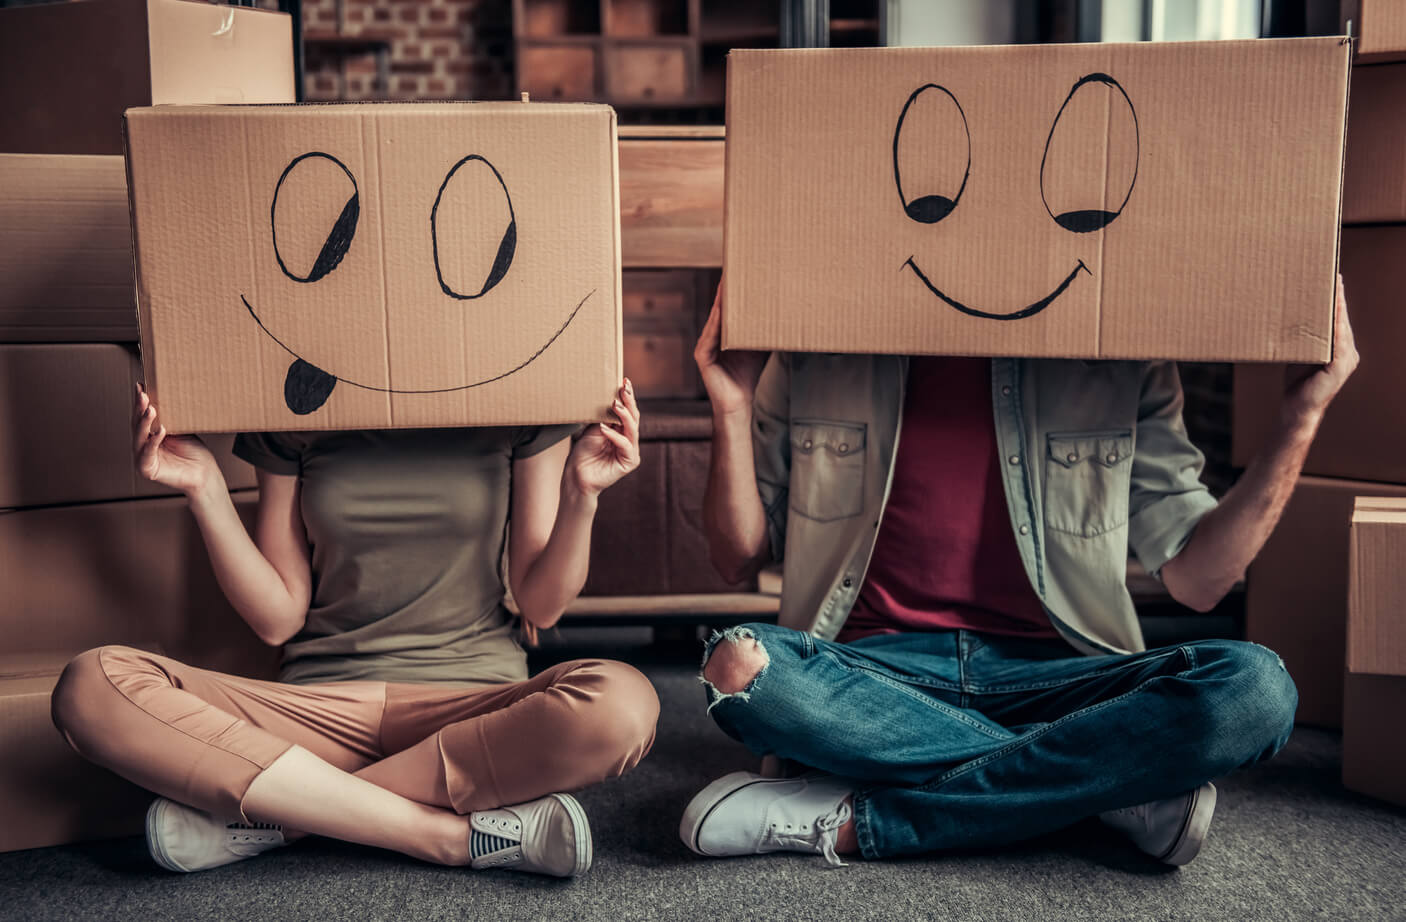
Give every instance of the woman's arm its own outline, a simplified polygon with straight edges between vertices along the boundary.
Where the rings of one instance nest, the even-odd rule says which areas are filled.
[[[208,449],[196,437],[168,435],[147,395],[138,388],[135,445],[139,470],[146,478],[179,490],[187,496],[208,551],[217,580],[230,603],[264,642],[277,647],[295,635],[304,623],[311,595],[310,557],[298,503],[298,478],[258,471],[260,491],[255,540],[251,539],[238,515],[224,479]]]
[[[639,466],[639,411],[629,379],[624,380],[613,409],[620,422],[614,425],[598,424],[589,428],[573,446],[565,440],[535,455],[514,461],[512,479],[509,579],[515,600],[524,620],[535,629],[551,628],[584,585],[589,565],[591,531],[600,492]]]

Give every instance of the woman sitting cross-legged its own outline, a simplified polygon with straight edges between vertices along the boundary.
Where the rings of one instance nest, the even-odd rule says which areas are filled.
[[[528,640],[557,621],[586,579],[591,529],[599,493],[639,465],[637,403],[626,379],[613,408],[619,423],[590,426],[573,444],[571,427],[363,431],[240,435],[235,452],[257,467],[260,490],[255,534],[245,531],[213,457],[196,438],[168,436],[147,396],[138,387],[135,449],[143,476],[187,495],[225,596],[262,640],[285,648],[279,683],[216,673],[137,649],[109,646],[87,651],[70,662],[53,694],[53,720],[79,754],[160,795],[147,814],[146,834],[152,857],[169,870],[196,871],[234,862],[312,834],[385,848],[444,865],[519,869],[564,877],[583,873],[593,857],[589,824],[571,791],[620,774],[637,764],[652,744],[659,702],[648,680],[628,664],[584,659],[555,665],[530,678],[505,597],[500,561],[507,541],[510,583]]]

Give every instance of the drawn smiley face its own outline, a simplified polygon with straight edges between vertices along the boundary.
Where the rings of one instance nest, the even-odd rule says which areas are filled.
[[[1065,232],[1088,235],[1106,228],[1122,214],[1132,196],[1140,154],[1140,138],[1136,112],[1126,91],[1116,79],[1104,73],[1089,73],[1076,81],[1054,117],[1039,166],[1039,187],[1046,214]],[[960,203],[972,173],[970,124],[958,98],[944,86],[930,83],[917,88],[906,100],[896,122],[893,138],[893,174],[896,191],[906,217],[919,224],[934,225],[949,217]],[[1002,314],[966,304],[944,291],[920,267],[918,254],[910,255],[902,264],[936,297],[960,313],[979,318],[1010,321],[1031,317],[1046,309],[1072,285],[1081,273],[1093,275],[1081,258],[1052,290],[1022,308]],[[1096,113],[1106,111],[1106,130],[1130,135],[1131,144],[1118,148],[1123,162],[1090,163],[1087,157],[1073,157],[1070,152],[1083,141],[1077,126],[1088,121],[1073,115],[1081,109]],[[904,144],[910,137],[928,135],[934,130],[950,133],[961,129],[963,143],[945,145],[948,152],[965,150],[964,162],[947,164],[945,170],[924,170],[922,180],[905,184],[905,175],[924,153],[916,143]],[[1090,184],[1065,182],[1070,171],[1084,171],[1086,179],[1104,177],[1104,172],[1094,173],[1091,167],[1106,172],[1107,179],[1091,193]]]
[[[425,195],[427,222],[421,226],[423,245],[433,259],[421,261],[425,267],[431,263],[448,311],[458,302],[472,302],[487,297],[509,274],[518,251],[518,219],[508,187],[498,167],[478,153],[463,156],[449,168],[432,199]],[[354,244],[362,212],[362,191],[352,170],[337,155],[313,150],[293,158],[278,177],[270,208],[270,231],[273,255],[284,277],[301,285],[317,285],[355,256]],[[515,374],[537,359],[560,337],[594,293],[594,289],[583,294],[575,304],[562,305],[562,322],[534,350],[513,360],[517,363],[450,386],[394,387],[358,377],[353,369],[322,367],[306,358],[310,344],[297,342],[270,317],[278,311],[262,313],[245,293],[239,294],[244,307],[263,333],[292,357],[284,382],[284,402],[295,415],[309,415],[324,405],[339,382],[352,387],[392,394],[440,394],[483,386]],[[481,222],[478,239],[496,238],[496,246],[476,259],[463,259],[457,226],[467,221]]]

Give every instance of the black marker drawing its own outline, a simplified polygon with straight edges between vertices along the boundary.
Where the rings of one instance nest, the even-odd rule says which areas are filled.
[[[500,283],[511,267],[517,244],[516,219],[507,187],[497,168],[483,156],[475,154],[461,158],[447,173],[430,210],[430,240],[436,274],[443,293],[457,300],[479,299]],[[293,159],[279,177],[270,209],[271,233],[275,258],[284,274],[297,283],[315,283],[335,270],[349,253],[360,215],[359,189],[352,171],[335,156],[321,152],[309,152]],[[495,254],[494,262],[479,292],[468,295],[456,290],[445,280],[439,255],[439,208],[451,181],[462,167],[476,162],[488,167],[501,190],[508,205],[509,222]],[[350,184],[350,194],[306,276],[297,274],[288,265],[278,245],[278,202],[286,181],[299,165],[322,159],[338,166]],[[466,390],[499,381],[523,369],[543,354],[564,332],[596,290],[592,289],[581,298],[559,327],[536,351],[508,370],[484,379],[450,387],[419,389],[380,387],[333,374],[307,361],[270,329],[244,294],[239,295],[244,306],[261,331],[293,358],[284,379],[284,401],[292,413],[305,416],[323,407],[339,382],[361,389],[394,394],[434,394]]]
[[[323,152],[311,152],[299,156],[289,163],[281,175],[276,186],[273,201],[270,207],[271,227],[275,257],[283,273],[294,281],[305,283],[315,282],[324,277],[338,266],[349,249],[356,230],[359,217],[359,191],[355,178],[349,169],[337,158]],[[300,165],[317,159],[326,160],[338,166],[351,184],[351,194],[329,234],[316,260],[306,276],[297,276],[287,265],[279,248],[277,237],[279,196],[288,177]]]
[[[1103,73],[1092,73],[1082,77],[1075,83],[1056,114],[1042,155],[1039,180],[1041,198],[1047,211],[1059,226],[1073,233],[1090,233],[1107,227],[1122,213],[1131,197],[1136,182],[1140,152],[1140,132],[1135,109],[1125,90],[1115,78]],[[1117,91],[1125,105],[1132,124],[1134,143],[1132,171],[1127,190],[1117,208],[1111,211],[1103,207],[1055,210],[1051,205],[1045,186],[1045,173],[1050,161],[1050,150],[1066,109],[1079,91],[1087,85],[1102,85]],[[955,209],[970,177],[971,165],[970,129],[964,111],[953,94],[942,86],[929,83],[915,90],[907,99],[898,117],[893,140],[893,165],[895,185],[906,216],[925,224],[934,224],[946,217]],[[951,198],[938,194],[921,195],[911,201],[904,194],[899,153],[899,140],[911,108],[921,95],[937,90],[947,96],[961,117],[962,127],[967,133],[967,165],[960,186]],[[1018,320],[1033,316],[1044,310],[1069,288],[1081,272],[1093,275],[1082,259],[1049,294],[1025,307],[1011,313],[994,313],[971,307],[951,297],[934,284],[918,265],[914,253],[900,267],[910,269],[931,293],[959,312],[975,317],[998,320]]]
[[[1140,138],[1136,112],[1126,92],[1115,78],[1103,73],[1091,73],[1077,81],[1061,106],[1052,125],[1041,163],[1040,183],[1042,200],[1050,216],[1063,228],[1075,233],[1089,233],[1104,228],[1121,214],[1131,196],[1136,181],[1140,155]],[[1051,146],[1065,110],[1081,88],[1091,84],[1108,86],[1116,90],[1126,105],[1128,114],[1131,118],[1135,143],[1132,174],[1127,191],[1118,207],[1111,212],[1102,208],[1068,210],[1057,213],[1051,206],[1045,190],[1045,174]],[[1114,117],[1110,110],[1110,125]]]
[[[515,254],[517,237],[515,217],[510,196],[499,172],[487,159],[475,154],[463,158],[451,168],[440,187],[431,210],[431,235],[436,274],[441,288],[445,294],[460,300],[471,300],[482,296],[495,286],[506,275]],[[446,282],[440,265],[438,233],[438,211],[446,189],[458,171],[470,162],[481,162],[490,170],[502,189],[509,210],[509,221],[498,249],[491,269],[481,289],[475,294],[467,294],[457,291]]]
[[[953,94],[944,87],[936,84],[927,84],[913,92],[905,103],[895,128],[893,143],[893,165],[895,182],[900,200],[908,217],[923,224],[934,224],[946,217],[956,207],[970,175],[971,159],[971,148],[970,133],[964,110]],[[939,194],[921,195],[910,201],[904,194],[899,153],[900,139],[911,108],[921,95],[930,91],[945,94],[960,116],[966,143],[966,159],[961,182],[954,195],[949,198]]]

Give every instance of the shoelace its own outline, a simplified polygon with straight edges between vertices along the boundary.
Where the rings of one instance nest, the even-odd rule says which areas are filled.
[[[798,845],[819,851],[823,855],[828,866],[832,868],[847,867],[847,863],[840,859],[836,850],[837,832],[852,816],[852,810],[848,802],[842,802],[835,811],[818,818],[814,826],[814,832],[809,835],[790,835],[773,832],[769,836],[780,844]]]
[[[262,823],[248,823],[240,821],[226,823],[226,832],[230,845],[237,848],[247,843],[256,846],[264,845],[279,844],[283,842],[282,828],[280,824]]]

